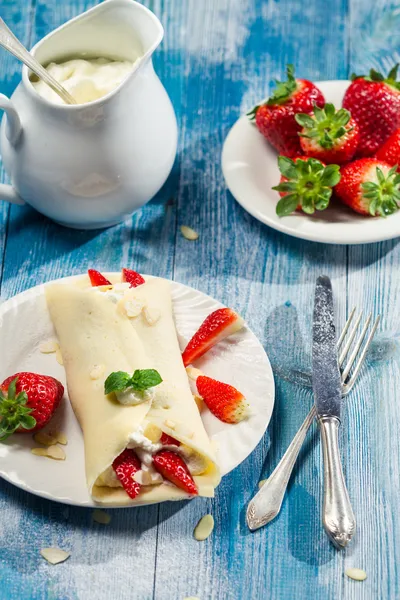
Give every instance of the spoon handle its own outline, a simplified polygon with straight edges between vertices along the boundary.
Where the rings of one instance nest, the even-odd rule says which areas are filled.
[[[41,79],[48,85],[68,104],[77,104],[77,102],[59,82],[47,72],[45,68],[32,56],[15,36],[3,20],[0,17],[0,45],[11,53],[28,67]]]

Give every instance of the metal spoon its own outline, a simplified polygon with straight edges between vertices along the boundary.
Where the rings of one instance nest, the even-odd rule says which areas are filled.
[[[65,88],[52,76],[45,69],[28,51],[14,35],[2,19],[0,17],[0,45],[7,50],[27,66],[41,79],[48,85],[68,104],[77,104],[77,102]]]

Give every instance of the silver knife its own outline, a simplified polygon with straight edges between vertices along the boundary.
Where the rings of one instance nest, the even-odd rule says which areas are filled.
[[[337,548],[341,549],[347,546],[355,531],[356,525],[355,519],[344,480],[338,442],[338,432],[340,424],[341,400],[341,378],[338,364],[334,315],[332,287],[330,279],[326,276],[320,276],[316,282],[313,324],[313,342],[312,351],[314,400],[320,429],[323,449],[324,471],[324,491],[323,524],[328,536]]]

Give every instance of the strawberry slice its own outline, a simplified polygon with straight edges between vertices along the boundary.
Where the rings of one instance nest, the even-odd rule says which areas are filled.
[[[160,441],[162,445],[173,445],[180,446],[180,442],[171,436],[163,432],[161,436]]]
[[[132,270],[124,268],[122,270],[122,282],[126,282],[129,283],[131,288],[133,287],[134,288],[139,286],[145,283],[144,279],[140,274],[133,270]]]
[[[104,277],[100,272],[92,269],[88,269],[88,273],[90,280],[92,286],[94,287],[106,285],[111,285],[111,282]]]
[[[208,316],[191,339],[188,344],[182,355],[183,360],[185,367],[192,363],[203,355],[216,344],[224,339],[240,330],[244,325],[244,321],[236,312],[229,308],[222,308],[215,311]]]
[[[189,494],[194,495],[198,495],[198,489],[191,475],[187,466],[180,456],[179,456],[173,452],[165,450],[157,453],[153,458],[153,464],[157,471],[166,479]]]
[[[133,480],[133,475],[141,469],[141,463],[133,450],[127,448],[115,459],[112,465],[117,476],[129,497],[133,499],[139,494],[141,488],[140,484]]]
[[[198,392],[209,409],[218,419],[226,423],[235,424],[247,418],[249,414],[248,404],[244,396],[237,389],[230,385],[218,381],[206,376],[201,375],[197,378],[196,383]]]

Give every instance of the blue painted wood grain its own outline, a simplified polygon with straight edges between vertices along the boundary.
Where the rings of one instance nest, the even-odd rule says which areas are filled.
[[[351,71],[366,72],[371,66],[387,68],[398,56],[400,11],[392,0],[263,0],[186,0],[149,0],[144,3],[157,13],[165,27],[165,40],[155,56],[155,66],[175,105],[180,128],[179,153],[170,179],[155,199],[125,223],[104,232],[77,232],[59,227],[28,208],[0,206],[1,297],[6,298],[50,278],[81,272],[90,266],[112,270],[125,265],[187,283],[240,310],[262,341],[270,357],[276,378],[276,408],[267,434],[254,453],[220,484],[215,499],[114,511],[109,527],[91,523],[91,511],[62,506],[30,496],[0,481],[0,600],[180,600],[189,595],[205,600],[301,600],[306,599],[389,600],[400,598],[400,558],[398,504],[400,493],[399,328],[398,323],[400,254],[397,241],[360,247],[333,247],[291,239],[262,225],[243,211],[225,188],[220,166],[220,153],[225,136],[237,117],[266,94],[273,79],[282,76],[286,62],[294,62],[300,75],[316,79],[346,78]],[[351,548],[340,554],[331,547],[321,528],[321,458],[315,430],[303,451],[280,516],[269,526],[251,535],[245,527],[244,508],[261,478],[269,474],[292,438],[312,402],[310,387],[310,326],[314,280],[323,271],[332,277],[336,293],[338,316],[342,323],[351,305],[362,305],[383,315],[381,331],[360,383],[346,404],[342,441],[347,480],[360,528]],[[0,0],[0,13],[27,45],[32,45],[46,33],[97,2],[82,0]],[[19,80],[20,66],[0,49],[0,91],[10,94]],[[208,510],[214,514],[216,525],[213,535],[203,544],[191,538],[195,523]],[[58,545],[71,551],[71,559],[57,567],[48,566],[39,556],[40,547]],[[365,568],[369,577],[363,584],[348,580],[343,573],[350,566]],[[180,224],[190,225],[201,233],[198,242],[189,242],[179,235]]]

